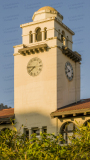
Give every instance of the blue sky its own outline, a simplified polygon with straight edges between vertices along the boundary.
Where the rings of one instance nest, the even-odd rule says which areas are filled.
[[[88,0],[54,0],[50,1],[48,0],[42,1],[44,0],[32,0],[34,1],[26,0],[0,0],[0,52],[0,103],[2,103],[9,106],[14,107],[14,59],[13,55],[14,51],[13,46],[17,45],[22,43],[22,39],[21,35],[22,33],[22,29],[20,28],[20,24],[31,22],[32,20],[33,13],[43,6],[50,6],[54,8],[62,14],[64,18],[63,23],[65,24],[71,29],[76,33],[73,37],[73,51],[76,51],[80,53],[82,57],[81,66],[81,98],[89,98],[90,96],[90,87],[89,83],[90,79],[90,70],[89,72],[90,66],[90,53],[89,49],[90,43],[89,41],[90,37],[90,1]]]

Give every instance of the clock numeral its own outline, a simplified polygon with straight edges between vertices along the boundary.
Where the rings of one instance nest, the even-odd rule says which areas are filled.
[[[37,57],[32,58],[28,63],[27,68],[27,70],[28,74],[32,76],[36,76],[41,72],[42,68],[43,65],[41,60]]]

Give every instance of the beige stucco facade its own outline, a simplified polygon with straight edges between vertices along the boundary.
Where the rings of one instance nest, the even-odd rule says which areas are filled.
[[[70,30],[67,26],[62,23],[63,16],[54,10],[49,10],[44,8],[44,10],[41,10],[34,13],[33,17],[33,21],[19,26],[22,28],[22,44],[14,46],[14,109],[16,125],[17,129],[19,129],[23,123],[24,128],[28,128],[30,130],[35,127],[41,128],[45,126],[47,127],[47,133],[53,133],[53,132],[57,133],[57,118],[51,118],[50,113],[56,110],[61,107],[80,100],[80,62],[76,62],[62,52],[62,46],[68,47],[72,51],[72,37],[74,34],[74,32]],[[30,76],[27,71],[27,65],[30,59],[35,58],[33,57],[37,57],[42,60],[43,65],[42,70],[38,76]],[[70,62],[73,68],[73,77],[72,82],[68,80],[65,73],[65,62]],[[36,39],[36,32],[37,28],[41,28],[42,36],[42,40],[37,42]],[[66,120],[58,120],[58,132],[60,127]],[[47,30],[47,39],[44,38],[44,30],[45,26]],[[30,43],[30,31],[32,32],[33,38],[33,43]],[[61,35],[64,31],[64,42],[61,41]],[[83,122],[82,118],[78,118],[78,122],[80,119],[82,123]],[[47,45],[46,49],[42,46]],[[69,119],[69,121],[71,120],[73,119]],[[35,51],[38,50],[38,52]]]

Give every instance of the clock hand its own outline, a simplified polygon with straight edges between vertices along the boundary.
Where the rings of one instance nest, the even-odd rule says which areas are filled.
[[[70,71],[67,67],[67,73],[70,72]]]
[[[34,65],[30,71],[31,72],[35,67]]]
[[[69,68],[68,71],[69,72],[70,72]]]
[[[70,68],[69,70],[67,66],[67,72],[70,72]]]
[[[29,66],[31,67],[27,67],[27,68],[31,68],[35,66]]]

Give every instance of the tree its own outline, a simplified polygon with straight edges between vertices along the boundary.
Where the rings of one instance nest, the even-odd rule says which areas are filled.
[[[37,138],[35,134],[32,134],[32,137],[29,141],[26,137],[25,139],[25,135],[20,133],[20,131],[17,131],[15,127],[13,128],[15,129],[11,130],[6,129],[6,130],[1,132],[0,135],[0,160],[89,160],[90,154],[90,126],[89,122],[87,126],[78,126],[73,135],[74,136],[69,137],[71,142],[70,144],[61,146],[59,142],[64,141],[62,135],[55,136],[54,134],[50,134],[42,133],[40,134],[40,138]]]

